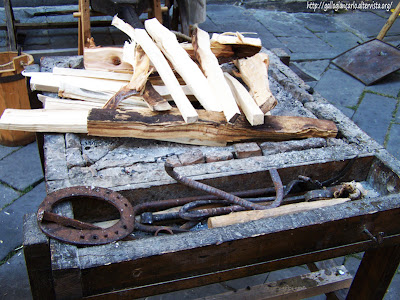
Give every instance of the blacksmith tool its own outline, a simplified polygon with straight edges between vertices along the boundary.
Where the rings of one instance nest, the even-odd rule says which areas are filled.
[[[83,186],[64,188],[51,193],[46,197],[39,207],[37,215],[38,224],[41,230],[47,235],[63,242],[78,245],[99,245],[113,242],[127,237],[133,230],[133,224],[132,220],[133,212],[133,208],[128,200],[119,193],[103,188],[98,187],[94,188]],[[114,225],[108,228],[104,229],[95,225],[70,218],[54,213],[53,210],[60,202],[77,199],[84,201],[86,199],[93,199],[107,202],[116,208],[120,214],[120,220]]]

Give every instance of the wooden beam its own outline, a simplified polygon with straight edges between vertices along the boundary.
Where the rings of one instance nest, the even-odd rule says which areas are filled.
[[[285,205],[275,208],[260,210],[245,211],[233,213],[226,215],[214,217],[209,218],[207,223],[209,228],[223,227],[235,224],[248,222],[265,218],[279,216],[296,213],[319,208],[330,206],[343,203],[350,201],[350,198],[338,198],[336,199],[315,201],[311,202],[305,202]]]
[[[259,107],[260,107],[264,114],[268,112],[276,106],[277,102],[276,98],[273,95],[269,87],[268,74],[269,58],[267,54],[263,53],[258,53],[251,57],[247,58],[243,58],[235,61],[235,64],[240,71],[240,75],[243,80],[250,89],[250,93]]]
[[[182,48],[179,44],[174,34],[162,25],[155,19],[145,21],[145,27],[147,31],[170,62],[186,83],[192,90],[193,93],[202,106],[207,110],[214,111],[221,111],[221,106],[214,94],[207,80],[197,65]]]
[[[79,8],[80,16],[78,20],[78,55],[83,55],[84,51],[84,48],[88,46],[91,35],[90,30],[90,5],[89,0],[79,0]]]
[[[347,288],[351,285],[352,279],[351,275],[343,265],[338,267],[333,267],[326,270],[317,271],[294,277],[266,283],[259,285],[253,286],[235,291],[231,291],[202,298],[204,300],[219,300],[228,299],[232,300],[251,299],[277,300],[282,299],[291,300],[308,298],[340,289]]]
[[[232,76],[227,73],[224,73],[226,81],[227,81],[234,95],[235,99],[239,106],[243,111],[247,119],[252,126],[261,125],[264,121],[264,114],[262,110],[258,107],[254,100],[244,86],[236,79]]]
[[[219,101],[225,116],[228,122],[234,123],[240,114],[240,112],[229,85],[226,81],[222,70],[215,55],[212,52],[210,48],[210,39],[208,33],[197,27],[194,30],[192,37],[192,43],[194,48],[195,56],[200,65],[203,72],[207,79],[212,91]]]
[[[179,83],[168,64],[165,58],[161,52],[151,39],[145,30],[141,29],[134,29],[117,17],[114,17],[112,24],[124,32],[139,44],[149,57],[165,84],[168,88],[178,108],[182,115],[185,122],[190,123],[196,122],[198,118],[197,113],[187,98],[179,84]]]
[[[4,0],[4,5],[6,20],[7,33],[9,45],[8,46],[10,51],[16,51],[17,49],[16,36],[16,31],[14,21],[14,16],[12,8],[11,1],[9,0]]]

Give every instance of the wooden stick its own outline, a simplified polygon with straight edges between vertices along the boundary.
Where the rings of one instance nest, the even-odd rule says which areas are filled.
[[[150,35],[155,41],[157,45],[168,59],[176,70],[192,90],[193,93],[204,108],[211,111],[221,111],[221,107],[210,86],[207,80],[199,68],[179,44],[174,34],[162,25],[155,19],[145,20],[145,28]]]
[[[267,54],[263,53],[259,53],[249,58],[243,58],[235,61],[235,64],[240,71],[240,75],[243,80],[250,89],[250,93],[259,107],[260,107],[264,114],[268,112],[277,105],[277,101],[271,92],[269,87],[268,74],[269,58]]]
[[[67,132],[76,133],[87,133],[87,122],[88,110],[55,110],[35,109],[31,110],[17,109],[6,109],[0,119],[0,129],[19,130],[34,132],[52,132],[63,133]]]
[[[224,77],[224,75],[220,67],[217,59],[210,49],[210,41],[208,33],[197,27],[194,30],[192,38],[192,42],[194,49],[196,58],[200,64],[202,70],[207,79],[212,91],[219,101],[225,116],[228,122],[234,123],[240,114],[240,112],[230,88]]]
[[[387,21],[384,25],[377,37],[378,40],[383,40],[387,32],[391,27],[396,19],[400,13],[400,2],[399,2],[394,10]]]
[[[134,29],[117,17],[114,17],[112,24],[124,32],[139,44],[151,60],[165,84],[168,88],[186,123],[196,122],[198,118],[197,113],[182,90],[168,63],[161,52],[148,35],[146,31],[142,29]]]
[[[261,110],[257,105],[254,100],[244,86],[236,79],[232,76],[227,73],[224,73],[226,79],[235,97],[235,99],[239,106],[243,111],[247,119],[252,126],[261,125],[264,123],[264,114]]]
[[[233,33],[234,32],[224,32],[226,33],[219,34],[213,33],[211,40],[211,48],[218,48],[222,45],[231,47],[233,51],[235,56],[240,58],[252,56],[257,53],[261,50],[262,46],[261,40],[258,38],[254,38],[244,37],[241,33],[237,32]]]
[[[223,227],[235,224],[248,222],[265,218],[297,213],[309,210],[330,206],[343,203],[350,201],[350,198],[338,198],[336,199],[315,201],[313,202],[305,202],[285,205],[275,208],[263,210],[259,210],[247,211],[232,213],[228,215],[213,217],[209,218],[207,223],[209,228]]]
[[[109,71],[88,70],[84,69],[78,69],[66,68],[54,67],[53,70],[53,74],[58,75],[71,76],[78,77],[95,78],[111,80],[128,81],[130,81],[132,74],[128,73],[121,73]]]

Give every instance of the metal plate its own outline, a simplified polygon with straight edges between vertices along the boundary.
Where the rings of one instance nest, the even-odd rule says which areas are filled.
[[[124,238],[132,232],[134,228],[133,215],[133,208],[128,200],[119,193],[104,188],[96,187],[94,188],[83,186],[61,189],[49,194],[44,200],[39,207],[37,216],[40,229],[49,236],[66,243],[78,245],[99,245],[113,242]],[[52,213],[52,209],[60,202],[76,199],[83,201],[88,198],[107,202],[115,207],[120,212],[120,220],[115,224],[109,228],[103,229],[88,223],[84,223],[73,219],[63,217]],[[73,228],[68,224],[77,224],[86,225],[81,229]],[[46,212],[54,218],[51,222],[46,221]],[[57,219],[61,219],[60,225],[56,223]]]
[[[333,59],[332,63],[340,68],[347,73],[358,79],[366,85],[371,85],[384,77],[400,69],[400,50],[395,47],[376,39],[373,39],[349,50],[341,54]]]

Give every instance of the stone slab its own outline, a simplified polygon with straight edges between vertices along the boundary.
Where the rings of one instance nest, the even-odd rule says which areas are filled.
[[[372,38],[377,36],[386,21],[385,19],[377,15],[372,12],[364,11],[350,11],[346,13],[338,15],[336,18],[344,24],[350,28],[354,30],[359,32],[364,35],[368,38]]]
[[[392,119],[392,115],[396,107],[397,102],[395,99],[381,96],[376,94],[366,93],[362,101],[353,117],[353,121],[371,137],[375,139],[378,143],[382,144],[384,143],[386,134]]]
[[[312,13],[299,13],[294,16],[303,22],[304,26],[311,31],[315,33],[318,32],[339,32],[346,31],[346,28],[341,24],[340,24],[334,16],[326,14]]]
[[[0,180],[1,180],[16,189],[21,191],[43,179],[43,174],[40,159],[36,142],[28,145],[11,154],[0,161]]]
[[[4,300],[11,300],[22,299],[27,300],[32,299],[30,289],[29,280],[26,268],[23,251],[20,250],[9,260],[0,266],[0,298]]]
[[[320,79],[322,75],[327,69],[331,61],[327,60],[314,60],[316,61],[296,62],[294,63],[303,71],[313,77],[317,80],[321,80]]]
[[[36,213],[39,205],[44,199],[46,195],[45,184],[41,183],[32,190],[14,202],[4,210],[0,211],[0,224],[2,235],[1,233],[0,252],[0,261],[9,253],[22,244],[23,240],[23,216],[28,213]]]
[[[400,96],[400,72],[396,72],[389,75],[385,77],[377,83],[373,85],[369,86],[368,85],[364,90],[371,91],[384,95],[393,96],[391,97],[396,97]]]
[[[332,69],[328,69],[322,76],[315,88],[320,94],[330,102],[335,105],[339,104],[339,105],[347,107],[355,106],[358,102],[359,97],[362,92],[364,88],[364,84],[359,81],[351,76],[339,70]]]
[[[8,155],[9,155],[13,152],[19,149],[21,147],[8,147],[0,145],[0,159],[2,159]]]
[[[390,153],[398,159],[400,159],[400,146],[399,148],[400,142],[400,124],[392,124],[389,134],[388,142],[387,143],[386,148],[388,151]]]
[[[254,17],[260,22],[271,32],[277,37],[314,37],[313,33],[305,27],[302,21],[297,19],[291,14],[284,12],[279,12],[263,10],[254,10]]]
[[[330,52],[332,49],[332,47],[317,37],[316,36],[304,37],[299,38],[295,36],[290,36],[288,37],[278,37],[279,40],[291,51],[296,53],[297,52],[302,52],[309,53],[310,51],[310,45],[312,45],[313,52],[317,53]]]
[[[365,41],[351,32],[326,32],[324,33],[316,33],[316,35],[328,44],[339,51],[344,52],[356,46]]]
[[[0,211],[7,205],[11,203],[13,200],[17,199],[20,195],[19,193],[12,189],[2,184],[0,184]]]

